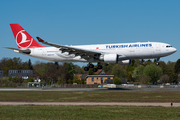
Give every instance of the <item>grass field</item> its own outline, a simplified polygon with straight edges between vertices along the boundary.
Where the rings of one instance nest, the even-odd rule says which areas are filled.
[[[108,106],[34,106],[30,105],[26,106],[12,106],[8,105],[6,106],[0,106],[0,120],[8,119],[19,120],[37,120],[52,119],[54,120],[59,119],[66,120],[76,119],[80,120],[99,119],[128,120],[168,120],[180,120],[180,108],[172,107],[130,107]],[[0,91],[0,102],[6,101],[13,102],[180,102],[180,91]]]
[[[171,108],[159,107],[117,107],[97,106],[85,106],[87,107],[79,106],[29,106],[0,106],[0,119],[8,119],[19,120],[23,119],[30,120],[35,120],[54,119],[52,120],[60,119],[64,120],[65,119],[71,120],[76,119],[80,120],[97,119],[102,119],[107,120],[105,119],[118,120],[152,120],[150,119],[157,120],[173,120],[179,120],[180,118],[180,108],[170,107]]]
[[[0,91],[0,101],[23,102],[180,102],[180,91]]]

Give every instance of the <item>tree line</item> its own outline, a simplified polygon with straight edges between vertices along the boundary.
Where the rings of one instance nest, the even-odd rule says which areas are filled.
[[[149,60],[145,60],[141,59],[143,60],[132,60],[132,63],[129,65],[120,65],[112,63],[108,64],[109,63],[102,63],[103,70],[109,75],[114,75],[114,83],[119,84],[120,84],[122,80],[126,80],[129,82],[136,82],[140,84],[147,84],[176,83],[180,82],[180,77],[178,76],[180,72],[180,59],[175,62],[170,62],[170,61],[166,63],[164,61],[160,61],[158,67],[156,64],[156,59],[153,61]],[[33,64],[32,65],[30,58],[28,61],[24,62],[19,58],[15,57],[13,58],[2,58],[0,61],[0,69],[3,70],[5,76],[8,76],[8,70],[11,69],[29,69],[33,70],[34,74],[33,78],[38,78],[42,80],[45,84],[55,83],[60,84],[70,84],[74,83],[85,84],[85,80],[84,79],[80,80],[79,79],[76,75],[77,74],[90,74],[90,75],[94,74],[92,68],[88,71],[84,71],[84,66],[81,67],[72,63],[68,63],[48,62],[47,63],[43,62],[37,61]],[[17,81],[21,81],[17,76],[15,80],[15,78],[8,78],[9,81]],[[28,81],[30,81],[34,80],[32,78],[28,78],[31,79]]]

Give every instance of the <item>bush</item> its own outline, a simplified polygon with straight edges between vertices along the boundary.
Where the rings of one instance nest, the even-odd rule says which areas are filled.
[[[117,77],[115,77],[113,81],[113,84],[121,84],[121,79]]]
[[[30,77],[29,77],[27,82],[34,82],[34,78]]]

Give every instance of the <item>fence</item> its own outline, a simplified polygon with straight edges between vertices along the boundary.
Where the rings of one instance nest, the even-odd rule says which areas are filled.
[[[19,83],[3,83],[5,84],[0,84],[1,89],[3,87],[8,87],[21,88],[27,88],[27,83],[21,83],[23,84]]]
[[[45,88],[96,88],[100,87],[104,88],[102,87],[117,88],[180,88],[180,84],[176,85],[137,85],[131,84],[119,85],[115,85],[111,86],[113,85],[108,86],[110,85],[106,85],[90,84],[66,84],[62,85],[64,84],[58,85],[59,84],[55,84],[53,85],[47,85],[43,87]],[[5,84],[0,84],[0,86],[1,88],[6,87],[22,88],[27,88],[28,86],[28,84],[26,83],[21,83],[23,84],[17,83],[3,83]],[[38,86],[38,87],[42,88],[42,86]],[[36,87],[37,87],[37,86],[33,86]],[[29,87],[32,88],[34,87]]]
[[[66,84],[62,85],[55,85],[51,87],[64,88],[98,88],[98,84],[74,84],[76,85],[72,84]]]
[[[127,85],[116,85],[116,88],[180,88],[180,84],[174,85],[139,85],[129,84],[131,85],[125,84]]]

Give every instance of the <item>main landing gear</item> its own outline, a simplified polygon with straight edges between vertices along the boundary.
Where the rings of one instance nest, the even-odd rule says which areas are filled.
[[[97,68],[94,68],[94,65],[91,63],[90,63],[85,67],[84,68],[85,71],[88,71],[90,69],[88,68],[93,68],[93,72],[97,72],[98,69],[102,69],[102,67],[100,63],[98,61]]]

